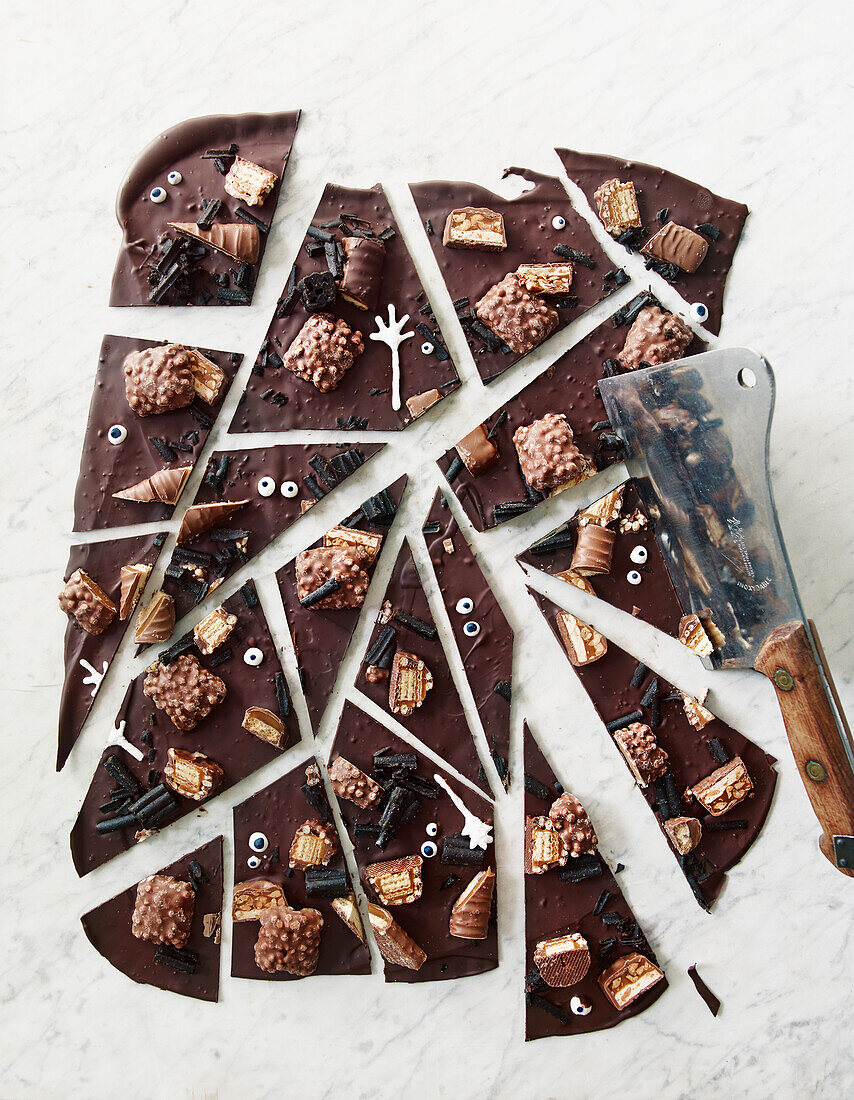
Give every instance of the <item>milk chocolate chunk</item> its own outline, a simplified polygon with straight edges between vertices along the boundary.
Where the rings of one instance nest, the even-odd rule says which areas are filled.
[[[197,623],[193,630],[195,644],[201,653],[208,655],[212,653],[227,640],[237,623],[237,616],[226,611],[223,606],[219,606]]]
[[[590,951],[587,941],[579,932],[557,935],[539,941],[536,945],[534,953],[534,962],[547,985],[553,988],[562,988],[574,985],[586,975],[590,966]]]
[[[224,774],[220,766],[210,758],[199,752],[191,752],[170,747],[163,775],[165,782],[177,793],[193,801],[203,801],[215,792],[223,782]]]
[[[412,714],[414,710],[422,705],[428,692],[433,686],[432,674],[423,661],[414,654],[399,650],[394,654],[389,684],[389,707],[392,713],[406,717]]]
[[[123,366],[127,402],[131,409],[141,417],[167,412],[187,406],[192,402],[195,394],[189,354],[182,345],[168,344],[132,352],[125,358]]]
[[[625,488],[625,483],[618,487],[581,510],[578,516],[578,526],[582,527],[592,524],[607,526],[620,516]]]
[[[532,489],[542,492],[562,486],[573,485],[585,479],[589,471],[589,462],[578,449],[573,440],[573,433],[564,413],[548,413],[539,419],[528,425],[517,428],[513,436],[521,470],[525,480]]]
[[[381,241],[362,237],[344,237],[341,243],[344,254],[344,264],[343,275],[338,289],[341,297],[363,310],[375,311],[378,305],[382,283],[386,252],[385,247]]]
[[[421,877],[422,857],[413,855],[392,860],[369,864],[365,869],[365,879],[383,905],[393,906],[413,903],[421,897],[423,886]]]
[[[518,267],[515,274],[520,278],[525,289],[536,295],[559,295],[569,293],[573,276],[573,264],[564,262],[551,262],[553,263],[523,264]]]
[[[693,338],[693,332],[678,316],[662,309],[656,305],[650,305],[642,309],[628,331],[623,348],[617,357],[625,369],[634,370],[644,365],[657,366],[682,358]]]
[[[349,894],[343,897],[336,898],[331,901],[331,907],[345,924],[361,942],[365,942],[364,930],[360,914],[353,894]]]
[[[226,501],[195,505],[188,508],[183,516],[176,539],[178,545],[186,545],[211,529],[223,523],[232,515],[249,502],[247,499],[237,501]]]
[[[216,223],[208,229],[201,228],[195,223],[176,222],[167,224],[181,235],[201,242],[236,261],[254,264],[259,258],[261,242],[259,227],[245,222],[235,223]]]
[[[485,425],[480,424],[456,444],[457,453],[469,472],[476,478],[496,463],[499,456],[498,446],[488,436]]]
[[[539,297],[530,293],[517,273],[511,273],[489,289],[476,305],[477,317],[516,354],[523,355],[544,341],[559,324],[559,316],[556,310]]]
[[[495,874],[492,868],[486,868],[476,874],[462,892],[452,907],[449,923],[449,933],[456,938],[471,940],[481,940],[487,938],[495,883]]]
[[[255,960],[259,969],[269,973],[284,971],[299,976],[309,976],[316,969],[324,920],[320,912],[310,907],[297,911],[285,906],[273,906],[261,912],[259,933],[255,948]]]
[[[595,853],[598,841],[591,821],[579,800],[568,792],[564,792],[551,806],[549,812],[549,820],[557,831],[568,855],[574,858]]]
[[[361,554],[366,565],[370,565],[375,562],[383,541],[383,535],[377,532],[339,525],[330,529],[324,536],[323,543],[325,547],[339,547],[349,549],[356,556]]]
[[[680,816],[664,821],[664,829],[675,849],[680,855],[687,855],[697,847],[702,836],[702,827],[700,822],[696,817]]]
[[[144,695],[151,698],[157,708],[164,711],[178,729],[187,732],[193,730],[226,697],[226,685],[220,678],[204,668],[193,654],[182,654],[166,666],[158,662],[148,668],[143,687]]]
[[[658,745],[654,733],[648,725],[633,721],[627,727],[617,730],[614,734],[614,740],[620,750],[639,785],[643,788],[666,773],[669,758],[667,753]]]
[[[557,623],[560,636],[570,662],[577,667],[592,663],[602,657],[607,651],[607,640],[591,626],[568,612],[560,611],[557,615]]]
[[[114,498],[144,503],[159,502],[171,505],[176,505],[192,470],[191,466],[162,469],[136,484],[113,494]]]
[[[152,566],[143,564],[135,564],[121,567],[120,578],[121,588],[119,614],[121,620],[127,620],[133,612],[152,570]]]
[[[715,715],[704,706],[696,699],[682,692],[683,706],[684,713],[693,727],[699,731],[703,729],[707,724],[715,719]]]
[[[595,191],[594,196],[600,218],[607,232],[617,237],[628,229],[641,228],[642,223],[634,185],[632,181],[623,182],[615,178],[604,181]]]
[[[310,604],[312,610],[338,610],[361,607],[365,600],[370,579],[364,567],[367,563],[366,552],[353,544],[346,546],[326,546],[309,549],[297,555],[295,566],[298,599],[302,602],[331,579],[336,580],[338,587],[329,595]]]
[[[721,816],[752,794],[753,784],[741,757],[734,756],[731,760],[717,769],[710,775],[687,790],[702,805],[705,810],[714,816]]]
[[[667,263],[671,263],[687,273],[695,273],[707,255],[709,243],[706,237],[674,222],[669,221],[651,238],[643,248],[643,252]]]
[[[339,848],[337,831],[335,826],[318,819],[309,819],[298,827],[292,841],[289,852],[289,868],[303,871],[312,867],[326,866],[337,853]]]
[[[434,388],[411,396],[406,399],[406,405],[413,419],[417,419],[442,399],[442,395],[439,390]]]
[[[607,998],[618,1011],[625,1009],[665,977],[662,971],[643,955],[635,952],[617,959],[598,976],[597,981]]]
[[[176,948],[184,947],[190,935],[194,909],[195,895],[190,884],[167,875],[155,874],[141,881],[138,886],[132,918],[132,933],[138,939],[161,945],[166,944]]]
[[[223,185],[227,194],[252,206],[262,206],[266,196],[274,187],[278,179],[276,174],[247,159],[237,155],[233,160]]]
[[[370,902],[368,907],[370,924],[376,940],[377,946],[382,956],[387,962],[413,970],[419,970],[426,960],[427,955],[404,930],[387,910]]]
[[[549,817],[543,816],[532,817],[528,816],[525,823],[525,874],[542,874],[550,868],[556,866],[565,866],[569,857],[569,853],[554,822]]]
[[[175,624],[175,605],[173,597],[159,589],[140,613],[134,634],[134,641],[138,644],[153,644],[167,640],[171,637]]]
[[[352,330],[346,322],[327,313],[314,313],[306,321],[284,355],[283,365],[299,377],[311,383],[321,392],[331,392],[337,387],[358,356],[365,350],[361,332]]]
[[[328,769],[329,777],[336,795],[351,802],[361,809],[366,809],[379,805],[385,790],[369,776],[339,754]]]
[[[115,618],[117,610],[112,601],[94,580],[83,570],[77,569],[69,578],[59,596],[59,603],[62,610],[72,618],[81,629],[92,635],[100,635],[109,627]]]
[[[246,710],[242,723],[242,727],[253,735],[277,748],[281,748],[285,737],[285,727],[280,717],[269,710],[261,707],[253,706]]]
[[[571,569],[582,576],[592,576],[609,574],[616,535],[612,529],[592,523],[578,529],[576,544],[571,562]]]
[[[713,650],[713,645],[699,617],[695,614],[690,614],[682,617],[679,624],[678,639],[681,643],[701,657],[707,657],[711,655]]]
[[[443,235],[443,245],[447,248],[477,250],[495,252],[503,251],[507,246],[503,215],[484,207],[464,207],[450,211],[446,219]]]
[[[259,920],[261,915],[266,909],[276,906],[288,906],[281,886],[268,880],[258,879],[234,884],[232,902],[232,919],[237,922],[243,922]]]

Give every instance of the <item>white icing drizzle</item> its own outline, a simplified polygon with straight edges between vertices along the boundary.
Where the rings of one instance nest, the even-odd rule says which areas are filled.
[[[126,723],[123,719],[118,724],[109,736],[105,747],[121,747],[138,761],[143,761],[144,755],[141,750],[127,740],[124,734]]]
[[[408,313],[399,320],[397,319],[394,305],[389,303],[388,310],[389,320],[387,325],[381,316],[375,316],[375,321],[378,327],[378,332],[369,334],[370,339],[385,343],[391,349],[392,369],[391,403],[394,410],[399,410],[401,406],[400,379],[400,367],[399,348],[401,344],[415,335],[413,331],[406,332],[402,331],[409,318]]]
[[[104,661],[102,671],[95,669],[92,664],[85,659],[80,659],[79,663],[88,674],[81,682],[85,685],[92,685],[91,698],[95,697],[108,670],[108,662]]]
[[[447,794],[455,806],[464,817],[464,824],[460,834],[468,837],[470,842],[470,849],[480,848],[486,850],[489,844],[493,842],[491,834],[493,827],[483,821],[471,812],[453,791],[440,774],[434,774],[433,778]]]

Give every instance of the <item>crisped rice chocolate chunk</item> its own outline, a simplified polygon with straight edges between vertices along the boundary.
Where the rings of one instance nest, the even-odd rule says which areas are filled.
[[[143,687],[144,694],[152,700],[157,708],[164,711],[178,729],[185,732],[193,730],[226,696],[226,685],[220,678],[203,667],[193,654],[183,654],[167,665],[157,663],[148,670]]]
[[[220,787],[224,779],[224,774],[220,766],[213,760],[201,753],[169,747],[167,757],[167,763],[163,773],[164,780],[175,792],[190,800],[200,802],[205,800]]]
[[[61,609],[74,619],[78,627],[93,635],[100,635],[109,627],[115,618],[117,610],[112,601],[94,580],[84,571],[77,569],[70,577],[58,598]]]
[[[339,847],[336,829],[333,825],[317,819],[309,819],[298,827],[291,844],[289,854],[289,867],[303,871],[311,867],[326,866],[337,852]]]
[[[233,888],[232,915],[234,921],[239,922],[258,920],[266,909],[276,906],[288,906],[281,886],[271,881],[259,879],[235,884]]]
[[[392,860],[370,864],[365,869],[365,878],[382,904],[394,906],[413,903],[421,897],[423,884],[421,879],[422,857],[413,855]]]
[[[499,454],[498,447],[489,437],[484,425],[480,424],[456,444],[457,453],[468,471],[475,477],[483,473],[498,461]]]
[[[721,816],[746,798],[752,795],[753,785],[744,763],[740,757],[736,756],[687,791],[713,816]]]
[[[299,377],[311,383],[321,392],[333,391],[364,349],[362,335],[358,330],[354,331],[341,319],[326,313],[315,313],[305,323],[283,357],[284,366]]]
[[[284,971],[299,976],[309,976],[316,969],[324,920],[319,910],[308,908],[299,911],[283,906],[273,906],[260,913],[260,928],[255,947],[255,964],[262,970],[269,973]]]
[[[386,253],[385,247],[381,241],[363,237],[345,237],[342,242],[344,257],[344,266],[343,275],[338,289],[341,297],[363,310],[376,310],[381,290]]]
[[[654,733],[648,725],[633,721],[626,727],[617,730],[614,734],[614,740],[620,750],[639,785],[644,788],[656,779],[664,775],[667,771],[668,755],[657,743]]]
[[[559,322],[559,315],[553,307],[526,289],[522,280],[516,273],[509,273],[503,280],[491,287],[476,304],[477,317],[516,354],[523,355],[541,343],[555,330]]]
[[[507,246],[503,214],[484,207],[466,207],[453,210],[447,216],[443,233],[443,244],[446,248],[494,252],[503,251]]]
[[[195,395],[195,391],[189,353],[183,346],[173,344],[153,347],[130,353],[125,359],[123,367],[127,400],[131,409],[142,417],[183,408],[191,403]]]
[[[535,945],[534,962],[547,985],[554,988],[563,988],[576,984],[586,975],[590,966],[590,951],[586,939],[578,932],[566,934],[559,934],[540,941]]]
[[[532,489],[542,492],[562,486],[573,485],[585,479],[589,470],[589,463],[574,443],[572,429],[563,413],[548,413],[530,424],[517,428],[513,436],[523,476]]]
[[[623,348],[618,357],[624,369],[637,370],[642,364],[653,366],[661,365],[681,358],[693,339],[693,332],[679,317],[652,304],[641,310],[628,332]]]
[[[576,858],[582,855],[595,853],[598,841],[591,821],[579,800],[568,792],[564,792],[551,806],[549,812],[549,819],[559,834],[565,848],[571,857]]]
[[[632,953],[618,959],[606,968],[597,978],[598,984],[612,1005],[619,1011],[627,1007],[664,978],[664,974],[648,959],[638,953]]]
[[[705,259],[710,243],[706,237],[669,220],[647,243],[643,249],[644,253],[666,263],[674,264],[687,273],[694,273]]]
[[[193,918],[195,895],[190,883],[165,875],[155,874],[141,881],[138,886],[132,920],[132,933],[138,939],[158,944],[166,944],[178,948],[184,947],[189,937]]]
[[[364,809],[377,806],[383,797],[384,789],[369,776],[343,757],[338,755],[332,763],[328,772],[333,789],[336,795],[353,803],[358,807]]]
[[[366,554],[361,548],[351,545],[312,548],[297,554],[295,568],[298,599],[303,600],[333,577],[338,583],[338,589],[311,605],[312,610],[338,610],[361,607],[365,600],[370,578],[365,570]]]
[[[615,178],[603,182],[595,192],[594,197],[600,217],[607,232],[617,236],[629,229],[641,228],[642,223],[634,185],[631,181],[623,182]]]
[[[525,830],[525,874],[542,874],[552,866],[565,866],[569,857],[569,853],[554,823],[547,816],[526,817]]]

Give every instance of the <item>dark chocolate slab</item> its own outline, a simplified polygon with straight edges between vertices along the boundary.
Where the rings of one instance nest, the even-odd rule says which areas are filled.
[[[162,469],[193,465],[204,446],[214,420],[242,359],[240,354],[201,348],[195,349],[222,368],[226,375],[217,406],[211,407],[198,397],[187,407],[142,418],[130,408],[126,396],[123,363],[128,354],[151,347],[162,346],[170,341],[130,338],[107,335],[102,342],[82,452],[74,506],[74,529],[82,531],[168,519],[174,507],[156,502],[146,503],[115,499],[112,494],[130,487]],[[175,458],[167,463],[150,440],[152,436],[174,444]],[[117,423],[128,430],[123,443],[114,446],[108,439],[109,428]]]
[[[315,227],[339,220],[344,213],[363,219],[377,236],[390,227],[395,235],[386,241],[386,254],[378,309],[365,311],[338,295],[331,312],[363,335],[364,350],[333,392],[323,393],[275,361],[283,357],[309,316],[298,293],[288,316],[274,316],[229,430],[233,432],[277,431],[292,428],[335,428],[352,417],[364,419],[369,430],[398,430],[413,420],[406,404],[407,398],[438,388],[444,397],[460,384],[452,359],[422,352],[425,336],[415,331],[416,324],[424,324],[444,343],[438,324],[418,309],[429,304],[416,269],[397,226],[381,185],[359,190],[328,183],[311,223]],[[376,315],[388,321],[388,304],[394,304],[397,318],[410,317],[405,329],[416,333],[400,347],[401,379],[401,408],[395,412],[391,404],[391,354],[387,344],[368,338],[377,331]],[[315,256],[307,254],[305,245],[317,250],[318,240],[308,234],[296,260],[296,279],[328,269],[322,245]],[[346,234],[338,227],[321,230],[339,243]],[[287,283],[281,297],[287,295]]]
[[[709,312],[705,327],[716,334],[720,332],[725,285],[749,210],[746,205],[717,195],[700,185],[666,170],[640,162],[558,148],[557,152],[569,176],[583,191],[594,213],[599,214],[593,194],[604,181],[615,178],[634,183],[643,225],[643,233],[637,244],[640,248],[660,229],[663,222],[672,221],[693,230],[701,224],[712,224],[719,232],[718,240],[708,239],[708,253],[695,273],[679,272],[674,282],[675,288],[689,304],[697,302],[705,304]],[[666,210],[666,214],[660,222],[657,213]]]
[[[497,685],[504,683],[509,691],[512,682],[513,632],[481,569],[472,549],[463,535],[441,492],[437,491],[425,526],[438,525],[438,533],[424,533],[437,580],[496,767],[505,787],[509,787],[510,700],[496,690]],[[459,601],[467,597],[475,603],[471,613],[461,613],[456,609]],[[464,628],[468,622],[475,622],[481,629],[475,637],[468,636]],[[453,553],[444,545],[451,539]]]
[[[417,972],[385,962],[385,979],[389,982],[415,983],[453,979],[493,970],[498,964],[498,941],[494,907],[487,937],[482,940],[464,940],[449,935],[449,919],[452,906],[479,869],[495,866],[495,844],[487,846],[481,868],[465,867],[441,862],[442,838],[459,834],[465,820],[443,790],[436,799],[423,799],[416,815],[397,829],[385,849],[378,848],[373,837],[358,834],[356,826],[377,825],[380,809],[360,809],[346,799],[339,799],[339,806],[354,849],[354,854],[362,877],[367,864],[420,854],[423,842],[433,840],[440,852],[434,858],[423,858],[422,872],[423,892],[418,901],[388,908],[394,918],[425,952],[428,958]],[[395,753],[413,753],[413,749],[348,701],[345,705],[328,760],[332,762],[339,754],[370,776],[374,776],[374,753],[386,748]],[[430,760],[416,753],[417,775],[432,781],[434,774],[441,774],[465,805],[489,825],[494,818],[490,804],[435,766]],[[435,837],[426,834],[426,824],[434,822],[438,828]],[[442,889],[449,875],[457,875],[460,881]],[[364,887],[372,900],[376,900],[369,887]]]
[[[183,881],[192,882],[188,866],[194,862],[201,867],[204,875],[196,891],[191,932],[185,949],[194,953],[198,959],[195,972],[188,974],[154,962],[157,945],[134,937],[131,928],[138,883],[84,915],[81,920],[86,935],[92,945],[110,964],[136,982],[197,999],[214,1002],[218,1000],[220,947],[218,937],[204,935],[204,917],[209,914],[220,915],[222,910],[223,877],[222,872],[222,840],[220,836],[157,872]]]
[[[619,925],[603,923],[602,913],[614,914],[629,925],[636,923],[636,919],[605,859],[597,852],[601,874],[575,883],[561,881],[559,868],[552,868],[539,875],[525,874],[526,975],[536,975],[534,952],[539,940],[560,932],[579,932],[587,941],[591,955],[591,967],[582,980],[569,987],[552,988],[544,983],[537,984],[536,994],[562,1010],[568,1019],[563,1023],[534,1002],[526,1005],[526,1041],[549,1036],[582,1034],[611,1028],[651,1007],[668,987],[666,977],[624,1010],[617,1010],[603,993],[596,979],[604,969],[621,956],[637,951],[659,965],[647,940],[642,947],[623,945]],[[526,781],[524,801],[524,817],[545,816],[563,789],[526,722],[524,732],[524,766]],[[593,1008],[588,1015],[575,1015],[569,1006],[574,997],[585,998]],[[527,782],[529,776],[551,792],[548,802],[533,792],[536,785]],[[618,943],[600,957],[600,943],[617,937]],[[609,895],[599,914],[595,912],[605,891]]]
[[[201,655],[193,646],[189,651],[226,683],[227,693],[223,701],[192,731],[185,733],[176,729],[167,715],[143,694],[144,671],[131,682],[115,722],[126,721],[125,736],[144,750],[143,730],[150,733],[152,759],[138,762],[120,748],[105,748],[71,833],[71,850],[76,871],[82,876],[135,844],[135,826],[100,835],[96,830],[97,823],[114,815],[101,813],[99,807],[108,802],[115,782],[101,764],[109,756],[115,754],[146,790],[161,781],[149,782],[150,769],[163,770],[169,746],[204,753],[219,764],[226,775],[215,797],[281,754],[279,750],[244,730],[241,725],[247,707],[259,706],[278,713],[275,676],[282,668],[252,581],[222,604],[229,613],[237,615],[238,622],[228,640],[210,656]],[[286,730],[283,749],[298,739],[297,722],[292,710],[284,719]],[[180,806],[164,827],[205,804],[179,798]],[[259,666],[249,666],[243,661],[244,654],[249,647],[260,648],[265,658]]]
[[[251,264],[242,289],[235,280],[238,262],[208,247],[191,267],[189,279],[167,290],[156,304],[150,301],[149,272],[163,254],[162,247],[178,235],[168,227],[168,222],[199,222],[206,202],[218,199],[222,204],[214,220],[218,224],[239,223],[238,208],[242,208],[269,229],[274,216],[300,115],[299,111],[272,114],[214,115],[185,120],[159,135],[141,153],[130,169],[117,196],[116,213],[123,237],[113,277],[110,306],[161,305],[220,305],[249,304],[264,254],[268,232],[260,231],[260,254],[256,263]],[[226,194],[224,187],[225,176],[218,171],[215,160],[201,157],[208,150],[227,149],[234,143],[240,156],[277,174],[279,179],[261,205],[251,206]],[[150,200],[150,193],[156,185],[167,190],[167,199],[159,204]],[[234,301],[221,293],[238,289],[245,291],[247,301]],[[182,182],[172,186],[166,178],[174,170],[182,175]],[[222,287],[217,278],[228,275],[227,285]]]
[[[57,772],[63,767],[85,723],[100,685],[83,684],[83,680],[92,674],[81,663],[85,661],[100,673],[107,672],[126,631],[135,617],[135,612],[124,621],[117,615],[107,630],[97,636],[80,629],[70,617],[66,629],[64,649],[64,676],[59,715],[58,734]],[[66,581],[78,568],[92,577],[119,609],[121,592],[121,567],[135,564],[153,566],[166,537],[164,532],[72,546],[64,577]],[[139,599],[144,603],[142,587]]]
[[[570,295],[577,300],[576,304],[560,309],[559,331],[605,297],[615,287],[602,279],[614,267],[599,246],[587,224],[573,208],[563,186],[558,179],[537,173],[525,168],[513,167],[505,170],[504,176],[519,176],[535,185],[516,199],[508,200],[478,185],[464,182],[432,181],[409,185],[424,228],[429,223],[428,236],[451,298],[456,301],[467,297],[470,309],[461,306],[463,312],[470,312],[488,289],[524,263],[557,262],[563,258],[553,252],[554,246],[565,245],[587,254],[593,261],[592,268],[575,263]],[[445,221],[451,210],[467,206],[486,207],[503,215],[508,248],[500,252],[450,249],[442,244]],[[480,376],[487,382],[505,371],[523,356],[510,352],[488,351],[483,342],[463,325]],[[562,216],[566,224],[563,230],[553,228],[552,218]]]
[[[260,878],[282,886],[288,906],[298,910],[308,907],[319,911],[324,919],[316,975],[367,974],[371,969],[369,949],[348,927],[332,908],[331,898],[307,897],[304,871],[288,868],[289,850],[296,831],[305,821],[319,818],[318,810],[309,803],[301,789],[306,782],[306,766],[317,762],[312,757],[234,808],[234,882],[239,883]],[[284,971],[269,973],[256,966],[254,951],[259,929],[258,921],[240,921],[232,924],[232,976],[250,979],[288,981],[299,977]],[[268,850],[258,855],[260,866],[250,868],[246,861],[254,852],[249,846],[249,837],[256,832],[262,832],[268,840]],[[347,870],[340,850],[325,867],[332,869]],[[348,888],[352,893],[352,885],[347,875]]]
[[[303,691],[314,731],[318,730],[321,719],[334,687],[339,669],[361,614],[361,609],[330,610],[316,607],[306,608],[301,605],[296,593],[295,559],[291,559],[277,571],[276,576],[285,610],[300,672]],[[404,475],[385,489],[395,506],[399,506],[408,478]],[[348,524],[366,530],[384,532],[385,528],[372,526],[361,516]],[[322,540],[314,545],[323,545]]]

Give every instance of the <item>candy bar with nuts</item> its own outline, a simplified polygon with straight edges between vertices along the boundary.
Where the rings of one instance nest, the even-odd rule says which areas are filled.
[[[311,604],[312,610],[339,610],[362,607],[365,599],[370,579],[365,569],[367,563],[365,550],[352,544],[317,547],[303,551],[296,556],[295,567],[298,598],[302,601],[333,578],[338,586],[333,592]]]
[[[331,906],[334,911],[359,940],[363,943],[365,942],[364,930],[360,914],[353,893],[346,896],[332,899]]]
[[[234,198],[244,201],[250,206],[261,206],[279,178],[276,174],[238,155],[234,159],[223,184],[225,192]]]
[[[61,609],[72,618],[81,629],[92,635],[100,635],[109,627],[115,618],[117,610],[113,602],[93,579],[81,569],[77,569],[69,578],[58,598]]]
[[[473,477],[477,477],[495,464],[499,456],[498,446],[488,436],[485,426],[480,424],[457,443],[456,448],[459,457]]]
[[[598,976],[597,981],[607,998],[618,1011],[627,1007],[664,978],[662,971],[643,955],[635,952],[617,959]]]
[[[540,492],[576,484],[588,476],[590,469],[589,461],[581,453],[573,440],[573,433],[564,413],[548,413],[528,425],[520,426],[514,433],[513,437],[523,478],[532,489]]]
[[[266,708],[254,706],[247,708],[242,723],[242,727],[253,735],[277,748],[281,748],[285,737],[285,727],[280,717]]]
[[[155,874],[141,881],[138,885],[132,919],[132,933],[138,939],[161,945],[166,944],[176,948],[183,948],[190,935],[196,895],[189,883],[164,874]]]
[[[635,509],[632,513],[621,518],[618,525],[619,533],[623,534],[640,532],[648,527],[648,520],[645,514],[639,509]]]
[[[406,717],[423,704],[427,694],[433,685],[433,677],[423,660],[408,652],[396,650],[393,660],[389,683],[389,707],[392,713]]]
[[[383,905],[405,905],[416,901],[421,897],[423,885],[421,877],[422,857],[413,855],[392,860],[371,864],[365,868],[365,879]]]
[[[617,534],[610,528],[593,523],[589,524],[578,529],[577,539],[571,562],[571,570],[583,576],[596,576],[610,573],[613,551]]]
[[[141,417],[162,413],[185,407],[193,401],[195,394],[193,374],[190,363],[190,352],[184,347],[175,343],[148,348],[128,354],[124,361],[123,367],[127,402],[131,409]]]
[[[336,795],[351,802],[361,809],[377,806],[381,801],[384,791],[383,787],[373,779],[339,754],[332,763],[328,772],[333,789]]]
[[[673,264],[688,274],[696,272],[707,255],[709,243],[706,237],[674,222],[669,221],[647,242],[642,251],[646,254],[666,263]]]
[[[639,785],[643,788],[666,773],[668,764],[668,755],[658,744],[654,734],[648,725],[633,721],[627,727],[617,730],[614,734],[614,740],[620,750]]]
[[[131,486],[112,494],[114,498],[142,503],[157,502],[173,505],[177,503],[192,470],[192,466],[162,469],[161,470]]]
[[[152,570],[152,566],[143,564],[135,564],[127,566],[122,566],[120,575],[121,589],[119,612],[120,620],[127,620],[131,615],[135,608]]]
[[[426,960],[427,955],[404,930],[387,910],[370,902],[368,906],[370,924],[376,940],[377,946],[382,956],[388,963],[414,970],[419,970]]]
[[[553,821],[549,817],[541,816],[533,817],[527,816],[525,824],[525,874],[541,874],[555,866],[565,866],[569,857],[569,853]]]
[[[311,867],[326,866],[339,849],[337,832],[334,826],[319,819],[311,819],[304,822],[296,831],[289,850],[289,868],[303,871]]]
[[[495,874],[492,868],[486,868],[476,874],[462,892],[453,905],[449,921],[449,933],[456,938],[471,940],[481,940],[487,938],[495,883]]]
[[[712,643],[702,623],[696,614],[690,614],[682,617],[679,624],[678,639],[681,643],[701,657],[709,657],[713,651]]]
[[[224,774],[220,766],[214,761],[203,754],[170,747],[168,751],[168,758],[163,775],[165,781],[176,793],[194,801],[203,801],[212,795],[223,782]]]
[[[555,263],[523,264],[518,267],[515,274],[519,276],[525,289],[537,295],[556,295],[565,294],[569,292],[573,276],[573,265],[569,263]]]
[[[182,654],[166,666],[157,662],[148,669],[143,688],[144,694],[152,700],[157,708],[164,711],[178,729],[187,732],[193,730],[226,696],[226,685],[220,678],[203,667],[194,654]]]
[[[270,973],[284,971],[299,976],[308,976],[316,970],[324,921],[320,912],[310,907],[297,911],[285,906],[273,906],[263,911],[260,916],[260,927],[255,949],[255,961],[260,970]]]
[[[568,612],[559,611],[556,618],[558,629],[568,657],[571,663],[577,667],[589,664],[601,658],[607,651],[607,640],[591,626]]]
[[[189,361],[189,368],[192,374],[194,390],[197,396],[207,404],[212,406],[217,403],[227,378],[225,372],[215,363],[194,349],[185,348]]]
[[[703,807],[708,812],[714,816],[721,816],[752,794],[753,784],[741,757],[735,756],[710,775],[694,785],[686,793],[693,796]]]
[[[539,941],[536,945],[534,953],[534,962],[547,985],[553,988],[561,988],[574,985],[586,975],[590,966],[590,951],[586,938],[577,932],[557,935]]]
[[[208,655],[212,653],[227,640],[237,623],[237,616],[227,612],[223,606],[219,606],[197,623],[193,630],[194,642],[201,653]]]
[[[172,596],[161,590],[157,590],[140,613],[137,622],[134,634],[134,642],[138,644],[153,644],[167,640],[171,637],[175,624],[175,604]]]
[[[617,179],[610,179],[603,182],[594,193],[594,197],[600,218],[607,232],[613,235],[618,236],[627,230],[641,228],[642,223],[634,185],[631,181],[623,182]]]
[[[233,223],[216,223],[208,229],[203,229],[193,222],[169,222],[169,226],[182,236],[198,241],[238,262],[253,264],[257,262],[260,254],[261,238],[259,227],[245,222]]]
[[[360,552],[366,565],[370,565],[375,562],[383,542],[383,535],[377,532],[363,530],[339,525],[329,530],[324,536],[323,543],[325,547],[341,547]]]
[[[568,855],[574,858],[595,853],[598,842],[592,823],[580,801],[568,792],[564,792],[549,808],[549,820],[559,835],[563,846]]]
[[[506,249],[507,243],[503,215],[484,207],[463,207],[451,211],[446,218],[443,235],[443,245],[449,248],[498,252]]]
[[[282,886],[268,880],[258,879],[234,884],[232,902],[232,919],[236,922],[243,922],[259,920],[262,912],[274,906],[287,906]]]
[[[360,309],[373,311],[377,309],[381,290],[386,253],[385,245],[379,240],[361,237],[345,237],[342,242],[344,257],[344,267],[339,289],[340,296]]]
[[[696,817],[680,816],[665,821],[663,826],[667,835],[676,851],[681,855],[686,855],[696,848],[702,838],[702,827],[700,822]]]
[[[485,325],[516,354],[523,355],[544,341],[559,325],[559,316],[556,310],[541,298],[528,292],[518,274],[511,273],[489,289],[476,305],[477,318]]]
[[[715,719],[715,715],[710,711],[698,700],[690,696],[683,692],[680,692],[683,700],[683,709],[686,716],[693,727],[698,730],[702,730],[707,724]]]
[[[346,322],[327,313],[317,312],[308,318],[287,350],[283,358],[283,366],[299,377],[311,383],[321,392],[331,392],[337,387],[358,356],[365,350],[361,332],[352,330]]]
[[[681,358],[693,339],[693,332],[679,317],[653,304],[641,310],[628,332],[624,345],[618,357],[620,363],[626,370],[635,370],[642,366],[658,366]]]
[[[578,524],[580,528],[593,524],[603,526],[607,526],[620,516],[625,488],[624,483],[587,506],[578,513]]]

